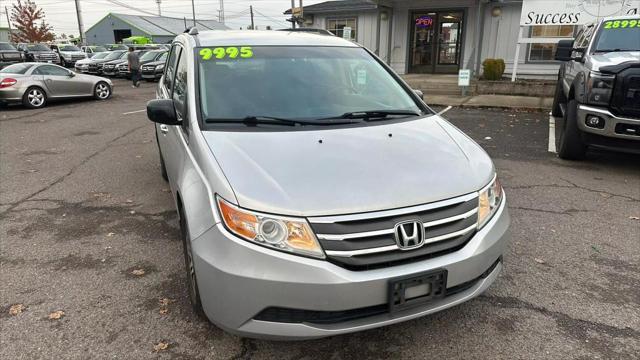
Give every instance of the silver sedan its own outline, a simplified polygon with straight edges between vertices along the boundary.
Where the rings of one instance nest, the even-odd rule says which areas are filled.
[[[93,97],[98,100],[106,100],[111,97],[113,85],[110,79],[84,74],[77,74],[63,67],[53,64],[31,63],[18,63],[0,70],[0,103],[21,103],[28,108],[43,108],[49,100],[59,99],[89,97]]]

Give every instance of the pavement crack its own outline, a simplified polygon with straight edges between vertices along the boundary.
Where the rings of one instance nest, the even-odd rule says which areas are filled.
[[[609,198],[616,197],[635,202],[640,202],[640,199],[631,196],[623,195],[601,190],[597,190],[575,184],[575,183],[563,179],[561,180],[565,181],[571,185],[551,184],[541,184],[525,185],[509,186],[505,186],[505,188],[510,189],[523,189],[546,188],[557,188],[574,189],[578,189],[586,191],[603,195],[607,195]]]
[[[573,216],[574,213],[585,212],[587,212],[591,210],[570,209],[563,211],[559,211],[543,209],[531,208],[527,207],[509,206],[510,209],[514,209],[528,211],[547,213],[551,214],[564,215]]]
[[[522,309],[534,311],[549,317],[553,318],[558,326],[567,333],[576,339],[583,340],[588,337],[588,331],[593,331],[599,333],[603,333],[615,338],[640,338],[640,331],[633,329],[629,327],[621,328],[593,321],[573,318],[567,314],[558,311],[550,310],[544,307],[530,303],[515,297],[487,296],[482,295],[479,299],[490,303],[495,306],[512,309]]]
[[[110,148],[111,144],[127,136],[140,129],[149,126],[146,124],[144,124],[129,130],[122,134],[114,138],[109,141],[102,147],[91,154],[85,158],[79,163],[71,168],[70,170],[63,175],[57,178],[56,180],[44,187],[11,204],[12,205],[0,213],[0,215],[4,214],[13,210],[14,208],[36,196],[48,190],[54,186],[64,181],[78,169],[95,157]]]

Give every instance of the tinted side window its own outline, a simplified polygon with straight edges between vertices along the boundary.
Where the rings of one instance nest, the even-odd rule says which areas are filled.
[[[172,93],[174,78],[175,69],[176,67],[178,58],[180,55],[181,48],[178,46],[173,46],[168,60],[165,69],[164,83],[170,95]]]
[[[187,60],[185,51],[182,51],[180,55],[175,74],[174,81],[173,96],[174,104],[178,117],[183,120],[183,124],[186,124],[188,110],[187,101],[187,77],[188,73],[187,68]]]
[[[69,75],[69,71],[65,69],[50,65],[42,65],[44,66],[40,66],[33,72],[41,75],[62,76],[67,76]]]

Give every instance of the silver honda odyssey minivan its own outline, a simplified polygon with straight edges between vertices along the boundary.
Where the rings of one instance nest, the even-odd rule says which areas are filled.
[[[510,221],[503,192],[491,159],[479,145],[424,104],[419,93],[409,88],[386,64],[362,46],[337,37],[278,31],[198,31],[194,28],[174,39],[157,92],[157,99],[147,103],[147,115],[155,124],[162,174],[170,185],[181,224],[188,286],[193,308],[222,329],[243,336],[276,339],[309,339],[364,330],[409,320],[455,306],[482,294],[500,274]]]

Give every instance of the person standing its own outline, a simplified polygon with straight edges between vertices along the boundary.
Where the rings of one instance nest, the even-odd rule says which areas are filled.
[[[135,53],[133,47],[129,47],[127,57],[129,71],[131,75],[132,82],[132,87],[136,88],[139,86],[140,74],[139,70],[140,66],[140,61],[137,53]]]

